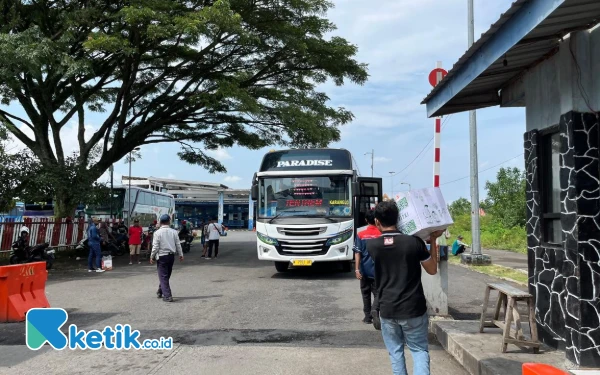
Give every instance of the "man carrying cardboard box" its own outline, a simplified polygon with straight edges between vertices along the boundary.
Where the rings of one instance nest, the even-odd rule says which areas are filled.
[[[424,241],[419,237],[403,234],[397,228],[399,209],[394,201],[385,201],[378,204],[375,211],[375,222],[382,235],[367,242],[367,249],[375,264],[375,282],[377,289],[380,319],[383,339],[391,359],[394,375],[407,375],[404,354],[404,344],[408,346],[412,354],[415,374],[430,375],[428,344],[428,321],[426,300],[421,282],[421,265],[430,276],[437,274],[437,250],[436,239],[442,234],[443,230],[434,231],[430,236],[431,248],[429,252]]]

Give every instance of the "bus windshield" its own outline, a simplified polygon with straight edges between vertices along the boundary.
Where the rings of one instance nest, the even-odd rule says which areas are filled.
[[[292,216],[352,217],[351,182],[351,176],[306,176],[265,178],[260,180],[259,212],[259,216],[265,218]]]

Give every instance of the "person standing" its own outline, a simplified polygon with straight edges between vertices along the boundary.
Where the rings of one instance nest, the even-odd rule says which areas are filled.
[[[94,272],[100,273],[104,272],[101,265],[102,259],[100,244],[102,240],[98,232],[97,226],[99,221],[97,218],[89,219],[87,233],[89,251],[88,260],[88,272]],[[96,262],[96,267],[94,267],[94,259]]]
[[[440,255],[440,260],[448,260],[448,246],[447,241],[451,236],[448,228],[437,239],[437,243]]]
[[[156,259],[159,282],[159,286],[156,294],[158,298],[162,298],[166,302],[173,302],[172,293],[170,286],[170,279],[176,254],[178,255],[181,262],[184,260],[182,248],[178,236],[178,232],[174,229],[170,227],[170,216],[164,213],[160,218],[160,228],[154,233],[153,237],[152,250],[150,258],[150,264],[153,264]]]
[[[223,233],[224,228],[222,224],[216,223],[216,219],[211,219],[210,224],[207,226],[208,230],[208,250],[206,259],[210,260],[212,255],[212,250],[214,246],[215,252],[215,258],[219,257],[218,256],[219,245],[220,237]]]
[[[368,240],[379,237],[381,233],[375,225],[374,214],[370,209],[366,214],[367,228],[357,234],[353,250],[355,254],[355,274],[357,279],[360,280],[360,287],[363,300],[363,307],[364,317],[362,321],[366,324],[373,324],[373,316],[378,309],[375,281],[375,272],[374,263],[369,253],[368,253],[366,244]],[[380,330],[380,325],[376,323],[375,328]],[[372,293],[374,297],[373,304],[371,300]]]
[[[428,321],[426,301],[421,280],[421,266],[430,275],[437,274],[437,249],[436,240],[443,231],[430,234],[431,251],[429,252],[424,241],[416,236],[405,235],[396,229],[399,213],[396,203],[392,201],[385,201],[378,204],[375,211],[375,222],[382,235],[367,242],[367,249],[375,263],[375,279],[379,301],[379,315],[383,339],[389,354],[394,375],[407,375],[404,353],[405,343],[410,350],[413,358],[413,374],[418,375],[430,375],[430,361],[428,349]]]
[[[201,257],[204,258],[206,255],[207,248],[206,247],[206,242],[205,233],[206,225],[204,221],[205,220],[202,220],[199,226],[200,230],[200,236],[202,248],[202,253]]]
[[[139,223],[139,219],[135,218],[133,226],[129,227],[128,234],[129,240],[130,260],[129,265],[132,265],[134,261],[137,261],[140,265],[139,256],[141,248],[142,238],[142,234],[143,230]]]

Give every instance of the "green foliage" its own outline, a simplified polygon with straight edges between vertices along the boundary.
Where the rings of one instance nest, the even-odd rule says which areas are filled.
[[[480,233],[481,243],[483,248],[506,250],[522,253],[527,253],[527,239],[525,227],[514,227],[508,228],[504,226],[490,213],[480,218]],[[458,216],[453,216],[454,224],[450,229],[452,237],[453,242],[459,234],[464,236],[464,243],[472,244],[471,218],[469,214]]]
[[[461,197],[449,205],[449,211],[452,217],[458,217],[464,215],[470,215],[471,209],[471,202],[465,198]]]
[[[486,182],[488,197],[485,201],[481,203],[481,207],[486,211],[486,215],[480,218],[481,238],[482,247],[487,248],[508,250],[525,253],[527,248],[525,223],[526,219],[525,176],[518,168],[501,168],[498,173],[496,182]],[[471,207],[470,202],[464,198],[459,198],[448,206],[455,223],[450,231],[454,235],[462,234],[465,238],[465,242],[470,244],[472,240],[470,211]]]
[[[204,151],[236,145],[256,149],[271,145],[294,147],[326,146],[340,137],[339,127],[354,118],[347,109],[328,106],[328,96],[316,89],[318,85],[329,80],[339,86],[349,81],[362,85],[368,77],[365,66],[354,59],[358,48],[340,37],[326,37],[336,28],[324,15],[333,4],[325,0],[133,0],[125,2],[87,1],[32,1],[5,0],[0,7],[0,104],[18,103],[26,115],[22,117],[0,108],[0,122],[31,150],[45,168],[55,171],[55,183],[65,174],[72,180],[97,179],[111,166],[140,145],[174,142],[181,144],[179,156],[182,160],[205,167],[211,172],[224,172],[224,166]],[[59,134],[63,127],[74,120],[78,125],[78,157],[75,163],[64,153]],[[88,111],[104,113],[104,121],[89,134],[84,134]],[[54,190],[59,201],[72,202],[77,199],[56,185]],[[35,132],[35,139],[30,138],[21,129],[22,125]],[[100,151],[96,160],[90,156],[96,146]]]
[[[489,212],[503,225],[507,227],[521,227],[525,225],[526,221],[526,185],[525,174],[517,168],[501,168],[498,173],[496,182],[492,182],[488,181],[485,186],[487,191],[488,198],[486,199],[486,203],[489,207]]]

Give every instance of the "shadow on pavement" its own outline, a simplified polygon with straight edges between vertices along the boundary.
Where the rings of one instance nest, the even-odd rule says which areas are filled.
[[[180,296],[174,297],[174,302],[178,302],[180,300],[200,300],[214,298],[219,298],[224,296],[221,294],[217,295],[197,296],[190,296],[178,297]]]
[[[354,279],[355,277],[354,272],[343,272],[338,264],[328,264],[328,262],[324,262],[322,263],[315,263],[312,267],[298,268],[294,268],[290,269],[286,272],[273,274],[272,279],[288,279],[311,280],[339,280]]]
[[[186,345],[206,346],[223,345],[267,345],[305,347],[365,348],[385,348],[380,332],[373,329],[350,331],[304,331],[280,329],[224,329],[183,331],[179,330],[146,330],[142,332],[144,338],[172,337],[174,342]],[[431,335],[429,339],[431,351],[444,350]]]

